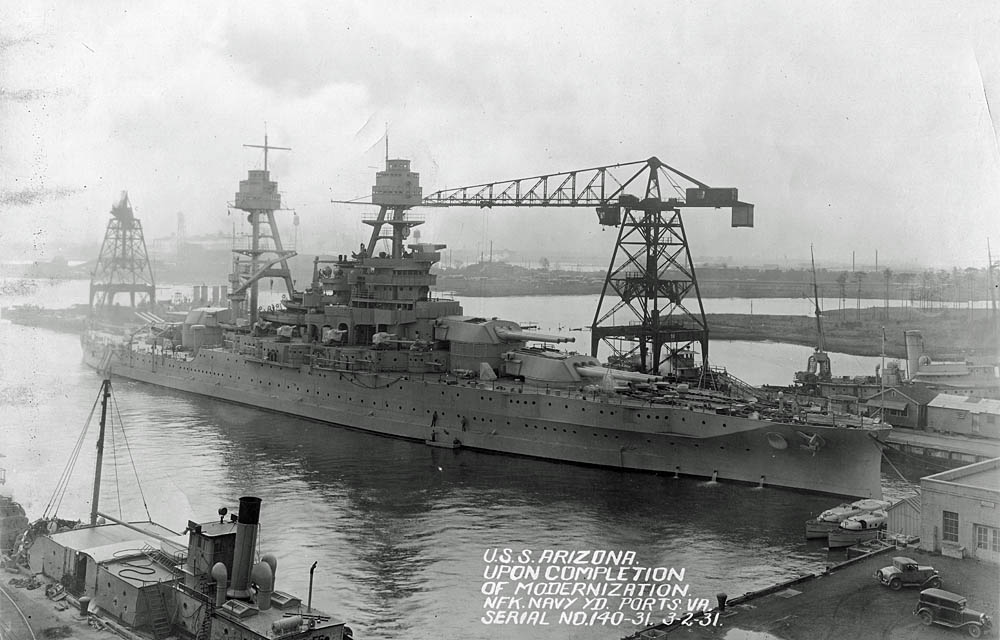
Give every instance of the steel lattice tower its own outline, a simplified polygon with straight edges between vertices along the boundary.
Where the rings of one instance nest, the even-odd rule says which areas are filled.
[[[108,223],[102,247],[90,283],[89,304],[92,316],[97,309],[106,309],[114,307],[116,294],[129,294],[129,307],[135,308],[137,301],[141,304],[155,305],[155,283],[144,239],[141,222],[135,217],[127,192],[123,191],[120,198],[111,208],[112,219]]]

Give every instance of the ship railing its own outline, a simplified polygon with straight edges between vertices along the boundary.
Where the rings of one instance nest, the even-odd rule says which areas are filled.
[[[185,563],[187,559],[187,551],[185,550],[169,554],[147,543],[140,549],[144,555],[151,561],[162,565],[171,568]]]
[[[200,589],[193,588],[181,582],[175,583],[177,590],[202,602],[213,603],[212,593],[214,590],[214,582],[200,579],[199,583]]]

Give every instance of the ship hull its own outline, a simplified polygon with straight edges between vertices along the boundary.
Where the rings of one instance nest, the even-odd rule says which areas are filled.
[[[220,349],[204,349],[189,361],[147,352],[119,352],[111,365],[115,375],[156,385],[374,433],[424,442],[446,440],[463,448],[631,470],[666,473],[797,489],[840,496],[881,498],[880,466],[881,446],[877,441],[887,430],[783,424],[673,406],[649,405],[564,390],[530,390],[505,380],[489,383],[449,381],[437,375],[401,372],[359,373],[267,362]],[[99,368],[104,348],[83,342],[85,363]],[[820,436],[823,445],[818,451],[804,446],[804,434]]]
[[[806,534],[806,539],[827,539],[829,534],[837,530],[839,526],[839,522],[829,522],[812,519],[806,522],[805,530]]]

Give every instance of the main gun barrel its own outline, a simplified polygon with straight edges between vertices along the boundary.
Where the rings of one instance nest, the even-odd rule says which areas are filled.
[[[497,327],[495,330],[497,336],[502,340],[535,341],[553,343],[575,342],[575,338],[571,337],[565,337],[552,334],[536,333]]]
[[[606,375],[610,375],[614,380],[623,382],[652,383],[662,380],[663,376],[658,376],[640,373],[606,368],[598,366],[588,366],[577,366],[576,370],[581,376],[589,378],[599,378],[603,379]]]

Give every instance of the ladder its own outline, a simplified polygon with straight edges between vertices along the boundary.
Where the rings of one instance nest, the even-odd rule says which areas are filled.
[[[195,640],[209,640],[212,626],[212,620],[214,612],[214,606],[212,601],[205,601],[202,607],[203,615],[199,629],[195,637]]]
[[[149,610],[151,628],[155,639],[160,640],[170,635],[171,625],[164,595],[161,587],[158,583],[153,593],[147,595],[147,602]]]

